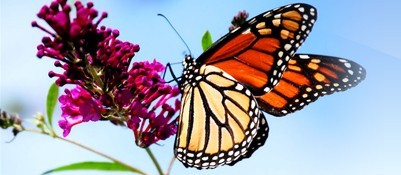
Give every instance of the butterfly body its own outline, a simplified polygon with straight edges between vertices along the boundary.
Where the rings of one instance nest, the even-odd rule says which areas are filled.
[[[220,165],[233,165],[242,159],[250,157],[258,148],[265,144],[268,134],[269,128],[262,111],[275,116],[283,116],[301,109],[305,106],[322,96],[346,90],[356,85],[365,78],[366,71],[357,63],[341,58],[318,55],[294,54],[311,31],[317,17],[316,9],[308,4],[291,4],[261,14],[249,20],[217,41],[197,59],[187,55],[183,62],[184,69],[179,85],[182,93],[181,108],[179,119],[174,151],[177,158],[187,167],[194,167],[199,169],[210,168],[215,168]]]

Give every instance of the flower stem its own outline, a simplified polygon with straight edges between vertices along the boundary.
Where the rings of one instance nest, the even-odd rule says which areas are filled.
[[[165,174],[163,175],[169,175],[172,169],[172,167],[174,163],[176,158],[175,157],[174,155],[170,162],[169,166]]]
[[[49,133],[44,133],[38,130],[29,129],[25,129],[25,131],[42,134],[51,136],[53,137],[64,141],[75,145],[82,148],[99,155],[108,159],[123,166],[124,166],[132,171],[142,175],[147,175],[146,173],[140,170],[125,163],[120,161],[115,158],[98,151],[91,148],[75,141],[67,139],[58,135],[53,136],[48,134]]]
[[[163,175],[163,172],[158,162],[155,157],[151,151],[149,147],[148,147],[144,149],[146,150],[146,151],[152,160],[154,164],[155,165],[157,170],[158,170],[159,175]]]

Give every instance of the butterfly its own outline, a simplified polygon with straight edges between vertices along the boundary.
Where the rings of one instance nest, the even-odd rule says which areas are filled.
[[[346,59],[327,56],[295,53],[310,33],[317,17],[317,11],[313,6],[299,3],[280,7],[261,14],[249,20],[217,41],[196,60],[187,54],[183,62],[184,69],[179,84],[182,95],[181,105],[174,151],[177,158],[187,167],[194,167],[199,169],[212,168],[222,165],[233,165],[242,159],[250,157],[260,146],[264,145],[268,136],[269,128],[263,112],[276,116],[283,116],[301,109],[308,104],[323,96],[334,92],[346,90],[356,85],[364,79],[366,73],[365,69],[356,63]]]

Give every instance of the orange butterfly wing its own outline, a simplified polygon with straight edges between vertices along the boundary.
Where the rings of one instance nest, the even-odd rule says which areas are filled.
[[[288,62],[298,48],[305,40],[312,28],[317,16],[315,8],[306,4],[291,4],[259,15],[245,23],[240,27],[226,35],[219,40],[196,60],[201,63],[213,65],[223,70],[234,77],[237,80],[248,87],[254,95],[262,95],[268,92],[277,84],[281,77],[283,72],[287,67]]]
[[[319,97],[340,91],[344,91],[355,86],[365,78],[366,74],[365,69],[356,63],[342,58],[333,57],[318,55],[304,55],[296,54],[289,62],[287,70],[284,73],[277,86],[273,88],[273,90],[262,96],[257,97],[257,100],[262,110],[276,116],[283,116],[301,109],[308,104],[318,99]]]

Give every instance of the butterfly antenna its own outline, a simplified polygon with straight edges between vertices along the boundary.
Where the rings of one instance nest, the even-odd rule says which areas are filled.
[[[184,39],[183,39],[179,33],[174,27],[168,19],[167,17],[162,14],[157,14],[157,15],[162,17],[168,22],[171,27],[179,37],[181,40],[185,45],[190,54],[190,56],[191,54],[192,56],[191,51],[188,46]]]

